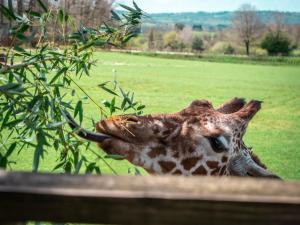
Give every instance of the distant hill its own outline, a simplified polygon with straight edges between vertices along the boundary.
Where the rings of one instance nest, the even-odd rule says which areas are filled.
[[[158,26],[162,27],[163,26],[172,26],[176,23],[181,23],[192,26],[200,24],[206,29],[220,29],[232,26],[231,25],[231,20],[235,12],[224,11],[226,12],[195,12],[173,13],[161,13],[149,14],[150,18],[145,20],[145,27]],[[285,24],[300,24],[300,12],[283,12]],[[272,21],[272,19],[274,16],[274,11],[258,11],[258,14],[262,20],[262,21],[267,23]]]

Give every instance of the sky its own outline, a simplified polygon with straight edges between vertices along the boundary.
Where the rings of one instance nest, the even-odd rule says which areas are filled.
[[[145,12],[150,13],[173,12],[189,12],[206,11],[210,12],[225,11],[233,11],[237,9],[241,4],[249,3],[255,6],[259,10],[270,10],[283,11],[300,12],[300,0],[239,0],[135,0],[139,7],[143,9]],[[132,0],[114,0],[118,3],[122,3],[128,5],[132,5]]]

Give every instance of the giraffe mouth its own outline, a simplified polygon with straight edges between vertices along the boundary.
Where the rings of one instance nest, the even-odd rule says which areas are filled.
[[[237,176],[241,176],[258,177],[264,178],[281,179],[279,176],[265,169],[256,163],[249,154],[246,154],[242,152],[237,155],[231,159],[230,158],[228,169],[231,175]]]
[[[92,132],[81,127],[68,112],[64,112],[66,118],[69,125],[74,131],[76,134],[84,139],[95,142],[100,143],[104,142],[106,140],[111,139],[123,141],[125,143],[131,143],[131,141],[124,135],[119,134],[112,131],[110,131],[109,127],[107,127],[103,121],[98,124],[97,128],[97,132]]]

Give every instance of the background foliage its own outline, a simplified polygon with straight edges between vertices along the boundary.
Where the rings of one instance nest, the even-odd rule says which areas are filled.
[[[26,149],[34,149],[32,171],[38,171],[41,158],[45,157],[45,152],[54,150],[58,153],[57,164],[53,169],[59,169],[69,173],[78,173],[84,165],[85,172],[93,172],[100,173],[100,169],[96,162],[88,160],[84,154],[90,150],[98,157],[105,161],[100,155],[90,149],[90,144],[77,138],[73,131],[66,124],[65,111],[73,112],[74,116],[82,123],[84,118],[84,103],[88,101],[93,103],[103,117],[119,112],[129,111],[141,114],[144,106],[135,101],[133,93],[125,91],[119,86],[115,79],[110,87],[108,82],[100,84],[99,87],[114,96],[111,100],[105,100],[102,105],[98,100],[92,98],[87,91],[77,82],[81,77],[89,76],[91,68],[97,63],[93,57],[94,51],[93,46],[103,46],[108,45],[121,46],[137,35],[136,31],[142,17],[142,10],[134,3],[134,8],[122,5],[125,11],[121,16],[112,11],[112,17],[98,27],[87,27],[82,24],[78,27],[74,24],[74,20],[62,9],[49,6],[41,0],[36,1],[39,6],[38,11],[29,10],[21,15],[16,12],[10,0],[7,6],[1,4],[0,9],[3,14],[10,22],[12,26],[9,33],[11,42],[5,53],[3,62],[0,66],[0,144],[1,148],[0,155],[0,167],[7,168],[12,164],[18,162],[10,160],[10,156],[16,152],[20,153]],[[62,35],[65,45],[58,48],[49,34],[52,23],[59,24],[58,33]],[[37,41],[34,48],[28,48],[33,40]],[[90,120],[90,126],[94,127],[94,121]],[[119,98],[120,106],[116,102],[116,98]]]
[[[262,41],[261,46],[262,48],[267,50],[269,55],[279,55],[277,54],[285,55],[289,55],[292,49],[291,46],[291,42],[287,36],[286,34],[279,30],[277,31],[272,31],[268,32]]]

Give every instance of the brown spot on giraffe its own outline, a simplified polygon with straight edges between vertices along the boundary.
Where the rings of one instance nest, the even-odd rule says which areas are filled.
[[[167,173],[174,169],[176,167],[176,163],[168,161],[160,161],[158,162],[161,167],[162,171],[165,173]]]
[[[198,167],[192,174],[195,175],[207,175],[207,171],[202,165]]]
[[[181,175],[182,173],[182,171],[178,170],[176,170],[176,172],[175,170],[173,174],[176,175]]]
[[[223,156],[221,160],[222,163],[224,163],[228,161],[228,157],[224,156]]]
[[[155,158],[161,155],[166,155],[167,153],[166,149],[162,146],[158,146],[160,147],[152,148],[151,150],[148,154],[149,157],[151,158]]]
[[[189,170],[194,167],[197,163],[198,162],[201,160],[202,160],[203,156],[201,156],[197,157],[187,158],[181,161],[181,165],[183,166],[185,170]]]
[[[207,161],[206,163],[208,167],[212,169],[218,167],[219,163],[218,161]]]

